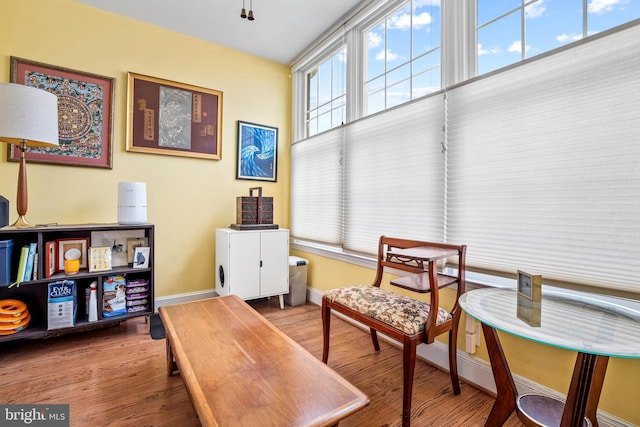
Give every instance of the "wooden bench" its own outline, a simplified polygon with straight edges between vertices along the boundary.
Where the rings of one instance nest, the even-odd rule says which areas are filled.
[[[460,391],[457,370],[457,334],[461,311],[457,301],[465,290],[465,265],[466,245],[456,245],[386,237],[382,236],[379,240],[376,277],[371,285],[352,286],[330,290],[323,295],[322,302],[323,337],[323,363],[328,361],[331,310],[335,310],[369,327],[374,349],[380,351],[377,332],[387,335],[403,344],[403,395],[402,426],[410,426],[412,389],[417,345],[421,343],[433,343],[436,336],[449,332],[449,367],[453,392],[456,396]],[[391,285],[422,293],[429,293],[429,303],[380,288],[385,267],[405,271],[412,274],[390,281]],[[439,288],[457,286],[456,298],[452,308],[448,310],[440,306]],[[437,262],[457,261],[458,271],[455,276],[438,273]]]

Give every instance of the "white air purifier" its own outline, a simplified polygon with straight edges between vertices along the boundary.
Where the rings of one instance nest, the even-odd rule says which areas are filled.
[[[146,183],[140,182],[120,182],[118,185],[118,224],[141,224],[147,222],[147,208]]]

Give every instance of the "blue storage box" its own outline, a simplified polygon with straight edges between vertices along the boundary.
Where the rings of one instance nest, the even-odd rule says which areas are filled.
[[[8,286],[11,282],[11,264],[13,248],[14,244],[13,240],[0,240],[0,286]]]

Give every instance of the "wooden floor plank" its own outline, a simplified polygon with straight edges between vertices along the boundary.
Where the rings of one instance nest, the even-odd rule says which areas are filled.
[[[0,394],[2,403],[17,404],[70,404],[71,426],[176,426],[187,427],[200,425],[180,377],[166,375],[165,340],[152,340],[149,335],[149,324],[142,318],[134,318],[110,328],[40,341],[14,341],[0,344]],[[402,380],[402,355],[400,350],[381,340],[380,353],[373,352],[369,334],[333,316],[329,365],[371,398],[370,405],[342,421],[340,427],[400,426],[401,422]],[[412,426],[482,426],[494,399],[472,386],[463,383],[461,395],[452,396],[449,375],[419,360],[416,366],[413,395]],[[322,327],[319,307],[311,304],[279,310],[278,298],[250,302],[254,307],[275,325],[320,360],[322,352]],[[514,413],[504,426],[511,427],[521,425]]]

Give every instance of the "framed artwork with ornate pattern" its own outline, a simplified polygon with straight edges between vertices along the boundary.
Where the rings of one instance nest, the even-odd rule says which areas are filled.
[[[127,151],[215,160],[221,160],[222,114],[222,91],[215,90],[129,72],[127,94]]]
[[[115,78],[102,76],[15,57],[11,57],[11,82],[40,88],[58,96],[59,133],[59,147],[27,147],[25,154],[26,162],[105,168],[112,169],[112,141],[113,101],[115,90]],[[19,161],[20,151],[17,146],[8,145],[8,161]]]

